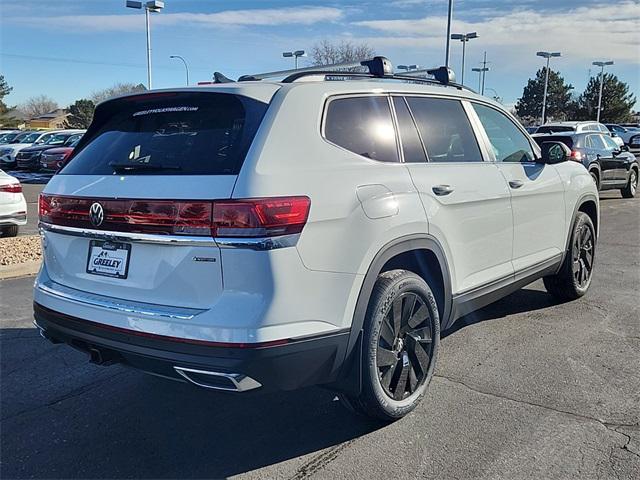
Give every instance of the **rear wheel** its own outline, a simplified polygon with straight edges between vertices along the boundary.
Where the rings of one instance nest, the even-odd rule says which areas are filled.
[[[6,226],[0,227],[0,233],[1,231],[3,237],[13,237],[17,236],[19,227],[17,226],[19,225],[8,225],[10,226]]]
[[[433,374],[439,346],[440,328],[437,305],[430,286],[416,274],[403,270],[394,270],[380,274],[373,290],[365,320],[363,350],[363,388],[359,397],[345,397],[346,403],[360,413],[387,421],[397,420],[413,410],[422,399]]]
[[[587,291],[591,282],[595,257],[596,236],[595,229],[590,217],[583,212],[578,212],[574,224],[568,250],[560,270],[556,275],[544,277],[543,281],[548,292],[560,300],[574,300],[584,295]]]
[[[629,179],[627,184],[621,191],[623,198],[634,198],[635,196],[638,184],[638,172],[633,168],[632,168],[629,175]]]

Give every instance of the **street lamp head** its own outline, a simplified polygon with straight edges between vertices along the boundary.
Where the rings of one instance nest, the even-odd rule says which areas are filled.
[[[466,36],[469,39],[474,38],[478,38],[477,32],[469,32],[471,33],[467,33]]]
[[[615,63],[612,61],[596,61],[591,63],[595,66],[597,66],[602,67],[612,65]]]
[[[294,56],[294,52],[290,52],[291,51],[287,52],[283,52],[282,55],[284,57],[289,58]]]
[[[128,8],[141,9],[142,7],[142,3],[141,1],[127,0],[126,3],[126,7]]]
[[[145,8],[151,12],[160,12],[164,7],[164,1],[158,0],[151,0],[146,2],[145,7]]]
[[[292,54],[296,57],[302,57],[306,56],[306,54],[304,50],[297,50]]]
[[[465,36],[462,34],[451,34],[451,39],[454,40],[463,40]]]

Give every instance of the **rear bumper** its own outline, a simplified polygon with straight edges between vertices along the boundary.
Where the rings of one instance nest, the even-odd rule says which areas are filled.
[[[147,372],[177,380],[186,381],[215,390],[240,391],[256,389],[265,390],[291,390],[311,385],[331,383],[337,379],[347,346],[349,335],[349,329],[333,333],[259,344],[244,344],[240,346],[219,346],[208,342],[167,337],[114,327],[60,313],[34,302],[34,314],[37,325],[44,337],[56,343],[63,342],[90,354],[93,360],[99,363],[122,363]]]
[[[25,225],[27,222],[27,215],[25,211],[4,215],[0,215],[0,226],[13,225]]]

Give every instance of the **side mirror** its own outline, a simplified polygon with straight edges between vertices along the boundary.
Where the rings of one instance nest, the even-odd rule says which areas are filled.
[[[621,150],[625,152],[629,152],[630,150],[629,146],[625,144],[621,148]]]
[[[547,164],[555,164],[567,161],[570,157],[571,151],[563,142],[548,141],[550,142],[543,142],[540,147],[541,149],[541,156],[540,163]]]
[[[619,136],[618,135],[618,134],[614,132],[612,132],[611,131],[610,136],[614,138]]]

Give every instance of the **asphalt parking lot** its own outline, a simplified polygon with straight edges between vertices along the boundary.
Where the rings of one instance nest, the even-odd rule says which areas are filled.
[[[601,195],[602,224],[593,283],[587,296],[576,302],[557,305],[538,282],[460,321],[444,337],[437,372],[425,401],[411,415],[391,425],[381,425],[349,414],[326,389],[312,388],[297,392],[248,396],[215,394],[115,366],[99,367],[87,363],[86,356],[67,347],[53,345],[40,338],[31,323],[31,278],[0,281],[1,478],[214,478],[236,476],[243,478],[433,478],[640,479],[640,210],[640,199],[622,200],[617,191]]]

